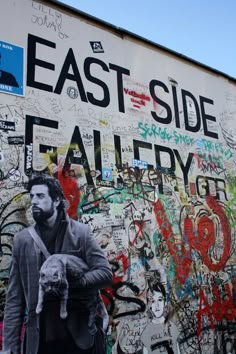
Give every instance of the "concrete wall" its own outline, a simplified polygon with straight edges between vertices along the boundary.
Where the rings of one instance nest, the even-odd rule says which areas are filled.
[[[236,343],[236,268],[235,237],[236,215],[235,207],[236,193],[235,165],[236,161],[236,82],[216,72],[209,70],[129,35],[116,31],[49,2],[22,0],[8,0],[1,5],[0,20],[0,51],[1,55],[0,98],[0,203],[2,256],[0,264],[1,316],[3,312],[11,254],[12,239],[16,231],[31,223],[28,195],[24,193],[26,180],[36,171],[45,171],[59,178],[70,204],[69,215],[90,225],[113,267],[113,287],[103,291],[103,298],[110,315],[110,324],[108,334],[108,353],[138,353],[144,346],[153,348],[153,353],[200,353],[229,353],[231,343]],[[165,302],[152,291],[154,279],[165,288]],[[153,311],[159,314],[163,314],[157,322],[153,321]]]

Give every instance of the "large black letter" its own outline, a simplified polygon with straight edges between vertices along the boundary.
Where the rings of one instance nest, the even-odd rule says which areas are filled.
[[[83,142],[80,131],[78,126],[75,126],[75,127],[70,144],[67,154],[64,166],[64,168],[70,168],[71,164],[73,164],[82,165],[84,169],[88,185],[93,185],[94,187],[94,183],[93,180],[91,176],[90,168],[87,156]],[[79,153],[77,157],[76,151],[76,149]]]
[[[104,62],[96,58],[90,57],[89,57],[85,59],[84,66],[84,72],[87,79],[92,82],[98,85],[103,89],[104,93],[104,98],[101,100],[96,99],[92,93],[88,92],[87,93],[87,97],[90,103],[101,107],[106,107],[109,105],[110,101],[110,97],[109,90],[106,84],[102,81],[95,77],[91,75],[90,68],[91,64],[97,64],[101,66],[104,71],[109,72],[109,69]]]
[[[165,118],[161,117],[158,116],[155,111],[151,111],[151,113],[153,117],[156,121],[164,124],[168,124],[171,123],[172,118],[172,114],[171,109],[168,104],[156,96],[155,91],[155,87],[158,86],[162,87],[163,88],[165,92],[169,93],[169,91],[166,85],[162,82],[158,80],[151,80],[150,84],[149,85],[150,93],[153,99],[153,100],[166,109],[167,115]]]
[[[55,93],[60,94],[64,85],[66,79],[68,79],[76,82],[80,95],[82,101],[87,102],[87,100],[85,92],[81,78],[77,65],[74,55],[73,50],[70,48],[67,55],[62,68],[61,71],[59,78],[54,91]],[[72,69],[74,74],[69,73],[70,66],[72,66]]]
[[[182,89],[182,97],[184,114],[185,126],[186,131],[197,132],[200,130],[201,124],[200,112],[199,109],[198,104],[195,98],[191,93],[187,91]],[[190,97],[194,104],[195,108],[197,121],[195,125],[190,125],[189,122],[188,109],[187,105],[186,96]]]
[[[101,147],[101,135],[99,131],[95,130],[93,131],[94,135],[94,147],[95,165],[95,169],[101,172],[100,174],[97,178],[98,181],[101,181],[102,179],[102,164]]]
[[[154,145],[155,151],[156,161],[157,167],[156,165],[157,170],[161,172],[161,176],[162,180],[160,184],[158,185],[159,189],[159,192],[163,194],[163,174],[167,174],[172,176],[175,177],[175,173],[176,167],[174,155],[173,151],[169,148],[164,146],[158,145]],[[169,155],[170,163],[170,167],[166,167],[162,166],[161,161],[161,157],[160,152],[166,153]]]
[[[173,99],[174,107],[175,115],[176,127],[179,128],[180,128],[180,127],[179,110],[177,96],[177,91],[175,86],[173,84],[172,87]]]
[[[142,148],[152,150],[152,144],[150,143],[145,142],[137,140],[133,140],[134,155],[134,159],[139,160],[140,160],[140,155],[139,148]],[[153,169],[153,165],[149,164],[148,165],[148,169]]]
[[[35,67],[38,66],[54,71],[55,67],[54,64],[41,60],[36,58],[36,43],[39,43],[52,48],[56,48],[56,44],[55,43],[36,36],[29,34],[28,37],[28,42],[27,63],[27,85],[31,87],[37,88],[45,91],[52,92],[54,87],[40,82],[35,81]]]
[[[117,84],[118,98],[118,102],[119,112],[125,113],[124,100],[123,89],[123,85],[122,74],[129,75],[130,75],[130,71],[129,70],[111,63],[109,65],[109,69],[117,71]]]
[[[215,122],[216,122],[216,118],[213,116],[206,114],[205,111],[204,103],[214,104],[214,101],[205,97],[201,96],[200,97],[200,102],[202,117],[204,132],[204,133],[206,136],[218,139],[218,134],[215,132],[209,131],[208,129],[207,122],[205,121],[209,120]]]
[[[173,150],[175,154],[180,166],[183,173],[184,179],[185,190],[188,195],[189,195],[189,189],[188,178],[188,174],[194,154],[190,152],[188,155],[187,161],[185,165],[184,165],[179,153],[178,150],[175,149]]]
[[[58,129],[58,122],[43,118],[39,117],[29,116],[31,115],[26,115],[25,132],[25,159],[24,163],[25,167],[25,173],[28,177],[32,174],[33,170],[33,125],[38,125],[50,128],[57,129]],[[42,144],[41,147],[42,149]]]

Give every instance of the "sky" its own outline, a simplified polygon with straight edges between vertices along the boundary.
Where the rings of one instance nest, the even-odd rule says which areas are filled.
[[[59,0],[59,1],[116,26],[134,33],[142,37],[188,57],[222,72],[236,79],[236,0]]]

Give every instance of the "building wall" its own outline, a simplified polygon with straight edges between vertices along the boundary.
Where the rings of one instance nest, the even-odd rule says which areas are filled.
[[[95,236],[104,249],[113,268],[113,286],[101,292],[110,316],[108,335],[108,353],[138,353],[144,346],[154,345],[153,353],[167,352],[182,353],[227,353],[232,343],[236,344],[236,274],[235,237],[236,215],[235,209],[236,191],[235,187],[236,141],[236,85],[226,77],[126,34],[108,28],[52,3],[24,0],[8,0],[1,5],[0,20],[0,46],[2,74],[0,78],[0,225],[2,252],[0,265],[1,315],[3,315],[4,301],[11,258],[11,246],[14,233],[32,222],[30,214],[28,196],[25,192],[25,184],[34,172],[45,171],[59,178],[70,205],[67,213],[90,226]],[[162,284],[166,292],[164,313],[166,322],[156,325],[151,321],[151,286],[153,279]]]

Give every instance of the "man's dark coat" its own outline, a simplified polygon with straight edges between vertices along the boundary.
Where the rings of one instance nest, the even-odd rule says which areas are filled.
[[[3,342],[4,350],[10,349],[15,354],[21,353],[21,343],[20,339],[23,321],[26,315],[25,326],[26,337],[24,345],[24,354],[37,354],[39,343],[40,330],[39,323],[39,316],[35,312],[38,300],[39,277],[39,273],[42,263],[42,256],[41,252],[33,240],[27,228],[20,232],[14,237],[12,263],[4,317]],[[85,289],[90,287],[98,289],[110,285],[112,276],[111,269],[109,264],[102,250],[91,232],[89,227],[76,221],[69,219],[62,246],[60,253],[81,257],[83,254],[84,260],[88,265],[91,271],[76,277],[78,278],[73,280],[78,283],[78,287]],[[89,332],[88,323],[74,323],[70,329],[72,336],[77,339],[77,343],[83,349],[89,348],[94,339]],[[85,242],[80,242],[82,236]]]

